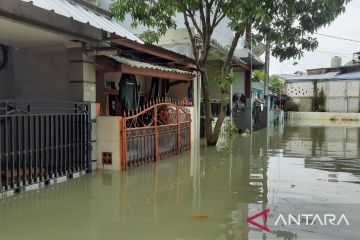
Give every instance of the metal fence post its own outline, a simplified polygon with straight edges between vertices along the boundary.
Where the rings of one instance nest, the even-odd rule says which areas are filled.
[[[122,171],[126,171],[127,169],[127,152],[126,133],[126,118],[125,116],[119,118],[119,125],[120,133],[119,137],[120,143],[120,150],[119,148],[120,154],[120,167]]]
[[[178,138],[177,141],[177,153],[179,154],[181,150],[181,143],[182,139],[181,135],[180,116],[179,106],[176,106],[176,111],[177,127],[177,135],[178,133],[177,138]]]
[[[159,105],[155,104],[154,107],[153,112],[154,110],[154,129],[155,137],[154,135],[155,139],[154,138],[155,145],[155,161],[158,161],[159,159],[159,133],[158,124],[157,107]]]

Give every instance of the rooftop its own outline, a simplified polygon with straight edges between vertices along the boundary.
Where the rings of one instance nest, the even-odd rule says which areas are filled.
[[[330,72],[323,74],[308,75],[295,77],[286,79],[286,82],[296,82],[309,81],[313,81],[317,80],[324,81],[344,80],[360,80],[360,68],[358,71],[344,72],[336,71],[338,72]]]
[[[101,29],[111,34],[114,34],[120,37],[123,37],[128,39],[139,43],[143,43],[143,41],[132,34],[124,28],[109,15],[104,13],[105,14],[100,14],[100,12],[107,12],[102,10],[94,11],[95,7],[90,4],[87,4],[81,1],[67,0],[20,0],[22,1],[31,4],[35,6],[46,10],[52,12],[52,14],[57,14],[65,17],[70,18],[82,23],[87,24],[96,28]]]

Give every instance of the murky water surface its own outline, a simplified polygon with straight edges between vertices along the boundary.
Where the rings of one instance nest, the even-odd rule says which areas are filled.
[[[322,230],[316,227],[300,229],[290,228],[285,231],[271,229],[270,233],[264,232],[246,222],[246,218],[262,209],[271,208],[270,213],[277,211],[271,206],[305,206],[317,212],[319,206],[329,207],[334,205],[355,208],[360,201],[360,128],[287,126],[283,128],[266,129],[248,136],[238,136],[222,147],[210,148],[193,146],[193,150],[180,156],[162,161],[160,163],[132,169],[125,173],[99,171],[91,175],[31,192],[25,193],[0,201],[0,239],[12,240],[39,239],[49,240],[64,239],[99,239],[103,240],[120,239],[178,240],[269,239],[349,239],[355,236],[360,236],[360,231],[342,232],[338,229]]]

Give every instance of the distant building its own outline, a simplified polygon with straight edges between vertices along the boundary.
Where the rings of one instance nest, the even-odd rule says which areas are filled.
[[[355,53],[353,61],[343,66],[339,66],[342,60],[338,57],[334,57],[331,62],[333,67],[326,68],[308,69],[307,71],[307,75],[297,76],[296,75],[284,77],[285,83],[286,94],[293,99],[293,101],[299,105],[299,111],[313,111],[314,107],[314,99],[323,89],[325,96],[325,110],[329,112],[360,112],[360,67],[359,60],[360,53]]]

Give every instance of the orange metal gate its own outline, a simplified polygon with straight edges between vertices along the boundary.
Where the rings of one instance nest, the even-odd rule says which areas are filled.
[[[120,131],[121,144],[120,148],[121,152],[121,169],[125,170],[129,167],[142,165],[153,161],[157,161],[162,158],[178,154],[191,148],[191,115],[187,109],[176,104],[172,103],[170,99],[158,99],[147,106],[139,109],[124,116],[120,121],[121,130]]]

